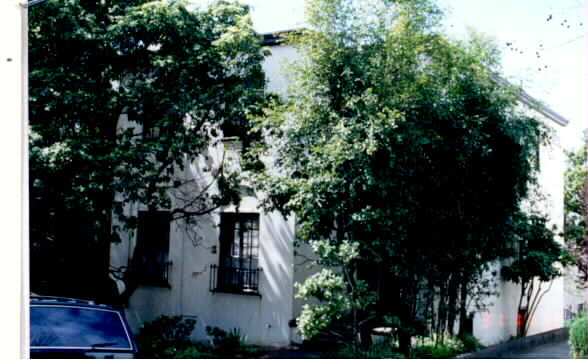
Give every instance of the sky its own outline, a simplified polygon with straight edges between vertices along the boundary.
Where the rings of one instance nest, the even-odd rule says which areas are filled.
[[[444,28],[448,36],[458,39],[467,39],[469,28],[495,39],[502,53],[503,75],[514,84],[521,86],[530,94],[570,121],[569,125],[562,130],[562,144],[569,149],[577,148],[581,145],[583,129],[588,128],[588,41],[586,35],[588,27],[587,6],[585,0],[439,0],[439,4],[445,12]],[[304,0],[240,0],[252,7],[252,16],[254,28],[261,33],[290,29],[304,26]],[[191,0],[196,3],[205,3],[209,0]]]

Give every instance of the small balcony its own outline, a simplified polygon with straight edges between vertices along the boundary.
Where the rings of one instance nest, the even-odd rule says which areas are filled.
[[[210,270],[210,291],[214,293],[229,293],[247,295],[262,296],[259,292],[259,275],[262,269],[258,268],[249,269],[251,268],[234,267],[211,265]]]

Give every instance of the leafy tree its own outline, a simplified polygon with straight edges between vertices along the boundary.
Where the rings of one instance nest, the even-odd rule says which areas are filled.
[[[315,295],[307,289],[317,289],[319,304],[309,304],[302,313],[301,331],[307,338],[345,322],[335,321],[347,315],[350,326],[340,332],[353,341],[369,342],[369,330],[376,325],[394,322],[400,330],[399,339],[404,353],[409,352],[411,335],[424,333],[426,324],[439,335],[451,330],[458,315],[464,332],[468,301],[477,294],[469,292],[487,269],[490,262],[508,254],[512,230],[511,221],[534,178],[533,155],[537,146],[547,138],[546,131],[539,123],[516,111],[518,90],[497,85],[498,53],[491,43],[476,35],[467,43],[450,41],[437,30],[441,13],[433,2],[424,0],[372,1],[316,0],[308,2],[307,12],[309,28],[291,38],[302,57],[292,68],[293,81],[287,100],[272,105],[258,121],[256,130],[266,133],[268,141],[258,152],[275,157],[273,169],[259,174],[257,180],[267,196],[267,206],[296,214],[299,239],[312,245],[335,250],[317,253],[319,263],[324,262],[326,254],[336,257],[341,246],[357,248],[357,256],[333,266],[334,272],[321,273],[300,287],[303,294]],[[342,299],[335,291],[345,295],[347,314],[334,314],[327,309]],[[361,296],[355,291],[357,284],[366,284]]]
[[[90,297],[100,293],[98,283],[107,280],[110,241],[117,239],[119,231],[112,231],[113,217],[117,217],[124,230],[136,227],[136,218],[125,216],[123,209],[128,203],[142,203],[152,210],[160,208],[170,209],[174,220],[191,221],[195,215],[204,214],[238,198],[236,187],[238,175],[222,164],[209,170],[210,184],[202,184],[192,177],[179,177],[185,166],[218,140],[221,130],[228,136],[240,136],[244,141],[248,128],[245,115],[258,112],[264,97],[264,77],[261,66],[264,54],[258,38],[252,29],[247,6],[218,0],[203,10],[189,10],[183,1],[122,0],[118,1],[51,0],[30,10],[30,96],[31,286],[34,291],[66,294]],[[120,114],[128,114],[129,126],[120,126]]]
[[[588,187],[587,172],[588,174],[586,144],[578,151],[568,153],[568,167],[565,175],[566,179],[565,186],[565,200],[564,234],[566,245],[575,260],[575,264],[579,270],[579,275],[578,284],[585,286],[588,280],[588,244],[586,226],[586,222],[588,217],[587,206],[587,193]]]
[[[520,213],[515,218],[514,224],[517,243],[517,254],[510,265],[502,267],[501,274],[503,279],[519,284],[521,288],[518,306],[517,335],[521,337],[526,336],[533,317],[543,297],[551,288],[551,281],[562,275],[561,269],[557,265],[567,265],[569,261],[566,251],[554,240],[555,232],[548,228],[547,218],[541,215]],[[545,283],[549,283],[546,289]]]

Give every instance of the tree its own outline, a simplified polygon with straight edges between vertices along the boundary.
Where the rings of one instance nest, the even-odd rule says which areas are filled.
[[[509,265],[501,268],[502,279],[519,284],[521,288],[518,306],[517,334],[520,338],[526,336],[535,313],[543,297],[551,288],[551,281],[562,275],[561,269],[557,265],[567,265],[569,261],[565,250],[554,240],[555,232],[547,227],[547,218],[541,215],[520,213],[516,218],[514,225],[518,243],[516,245],[518,254],[514,256],[514,261]],[[543,287],[544,283],[549,283],[548,288]]]
[[[247,6],[218,0],[205,10],[189,10],[183,1],[123,0],[119,1],[51,0],[30,10],[30,93],[31,289],[43,293],[95,297],[98,282],[107,279],[110,242],[118,238],[120,231],[113,231],[113,217],[117,218],[122,230],[134,229],[137,221],[122,210],[128,203],[142,203],[151,210],[169,208],[175,221],[191,221],[195,215],[205,214],[238,198],[236,187],[238,175],[221,165],[210,170],[212,184],[200,184],[196,179],[178,177],[184,166],[206,151],[221,130],[228,136],[240,136],[244,140],[248,127],[245,115],[257,112],[264,97],[264,77],[261,65],[264,55],[258,38],[252,29]],[[125,128],[118,128],[120,114],[126,114],[135,123]]]
[[[588,241],[586,227],[586,222],[588,217],[587,206],[587,197],[588,185],[587,174],[588,170],[587,165],[587,159],[586,144],[579,151],[568,153],[568,167],[565,174],[565,196],[564,235],[566,246],[572,255],[576,266],[579,270],[578,284],[585,287],[588,280]]]
[[[306,306],[301,315],[301,333],[308,337],[343,325],[342,317],[349,319],[348,326],[339,332],[350,341],[369,343],[369,330],[376,325],[394,323],[398,328],[402,351],[409,353],[411,335],[424,333],[426,327],[438,334],[440,341],[459,316],[464,332],[469,300],[477,295],[469,292],[493,260],[507,255],[512,231],[509,223],[525,197],[536,170],[531,161],[537,146],[546,139],[546,131],[538,122],[516,111],[518,90],[497,85],[498,55],[495,46],[477,35],[468,43],[450,41],[437,30],[441,13],[432,2],[423,0],[374,2],[335,0],[317,0],[308,2],[308,29],[292,38],[302,57],[293,67],[293,81],[288,98],[272,106],[258,121],[256,130],[266,133],[268,141],[258,151],[276,159],[271,170],[261,173],[256,180],[267,195],[267,206],[296,214],[299,238],[315,247],[334,250],[317,252],[318,262],[325,262],[325,256],[342,256],[341,247],[357,249],[355,256],[312,278],[300,287],[302,295],[315,294],[308,289],[319,289],[318,304]],[[342,299],[334,291],[347,295],[346,312],[327,316],[329,305]],[[332,297],[321,296],[330,290]]]

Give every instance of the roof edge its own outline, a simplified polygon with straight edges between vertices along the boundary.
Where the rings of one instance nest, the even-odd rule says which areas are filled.
[[[299,32],[304,29],[288,29],[284,30],[281,30],[268,33],[261,33],[260,35],[262,39],[261,42],[263,46],[272,46],[283,45],[283,43],[287,41],[287,37],[292,34]]]
[[[522,102],[553,121],[559,125],[564,127],[569,124],[569,120],[564,117],[547,106],[537,99],[533,97],[520,87],[516,87],[520,90],[520,98]],[[305,29],[289,29],[260,34],[262,39],[261,42],[263,46],[276,46],[283,45],[287,40],[288,36]],[[494,73],[490,76],[500,85],[506,87],[513,87],[514,85],[507,80],[497,74]]]
[[[519,90],[520,94],[520,98],[522,102],[540,113],[551,120],[559,125],[564,127],[569,124],[569,120],[564,117],[547,106],[537,99],[533,97],[529,94],[521,87],[517,87],[502,77],[496,74],[491,74],[492,78],[500,85],[506,87],[515,87]]]

